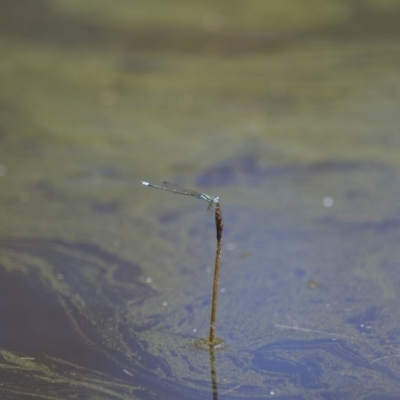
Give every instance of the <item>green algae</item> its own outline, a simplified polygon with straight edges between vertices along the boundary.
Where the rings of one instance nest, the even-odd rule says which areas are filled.
[[[142,389],[121,382],[97,371],[88,369],[75,364],[66,362],[62,360],[47,356],[29,357],[13,352],[1,349],[0,354],[3,360],[0,364],[0,370],[2,375],[5,380],[1,390],[4,395],[10,398],[22,398],[34,396],[40,399],[58,399],[61,397],[74,398],[81,393],[87,393],[90,398],[105,399],[131,399],[135,392]],[[23,379],[24,383],[23,387],[15,383]]]

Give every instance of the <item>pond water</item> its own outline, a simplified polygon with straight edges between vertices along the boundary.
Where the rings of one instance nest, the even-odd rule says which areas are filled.
[[[3,2],[1,35],[0,154],[0,357],[1,394],[3,399],[324,399],[395,399],[400,397],[400,313],[397,301],[399,296],[400,188],[400,78],[399,11],[395,2],[379,8],[374,2],[330,2],[320,21],[294,18],[298,10],[289,2],[275,22],[273,33],[262,28],[254,10],[241,16],[237,5],[206,13],[193,4],[203,30],[189,27],[175,2],[170,14],[147,17],[141,25],[120,1],[107,20],[107,1],[96,16],[88,3],[84,10],[74,2],[42,2],[32,9],[26,2],[18,13],[13,2]],[[140,186],[141,179],[156,183],[167,180],[220,197],[224,225],[216,334],[224,340],[224,346],[211,352],[196,348],[196,340],[208,336],[216,239],[214,216],[203,201]]]

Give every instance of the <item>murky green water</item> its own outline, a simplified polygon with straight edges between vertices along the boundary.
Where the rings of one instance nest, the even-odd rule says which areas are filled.
[[[129,2],[84,2],[71,2],[3,3],[1,11],[0,176],[0,353],[1,398],[8,399],[217,399],[394,399],[400,396],[398,287],[400,283],[398,245],[400,237],[400,138],[399,134],[400,62],[397,2],[371,2],[352,2],[305,2],[313,12],[300,11],[296,2],[272,2],[243,9],[243,3],[211,2],[163,5],[150,1],[133,9]],[[192,344],[208,334],[215,241],[214,219],[204,202],[142,187],[139,180],[177,182],[221,197],[224,229],[217,330],[227,345],[212,356]]]

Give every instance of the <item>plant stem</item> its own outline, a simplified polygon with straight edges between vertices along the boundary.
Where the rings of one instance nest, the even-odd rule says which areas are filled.
[[[211,317],[210,326],[209,341],[209,345],[212,346],[216,343],[215,336],[216,319],[217,303],[218,292],[219,282],[219,276],[221,253],[221,248],[222,244],[221,241],[223,228],[222,215],[219,203],[216,203],[215,208],[215,217],[217,237],[217,245],[215,263],[214,273],[213,288],[212,298]]]

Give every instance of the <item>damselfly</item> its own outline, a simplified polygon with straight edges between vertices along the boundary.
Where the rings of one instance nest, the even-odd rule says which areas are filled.
[[[195,197],[206,201],[209,203],[208,210],[211,210],[215,204],[219,202],[219,196],[213,197],[203,193],[193,190],[184,188],[178,185],[167,182],[166,181],[162,182],[162,185],[155,185],[148,183],[150,182],[141,181],[142,185],[163,190],[179,194]]]

